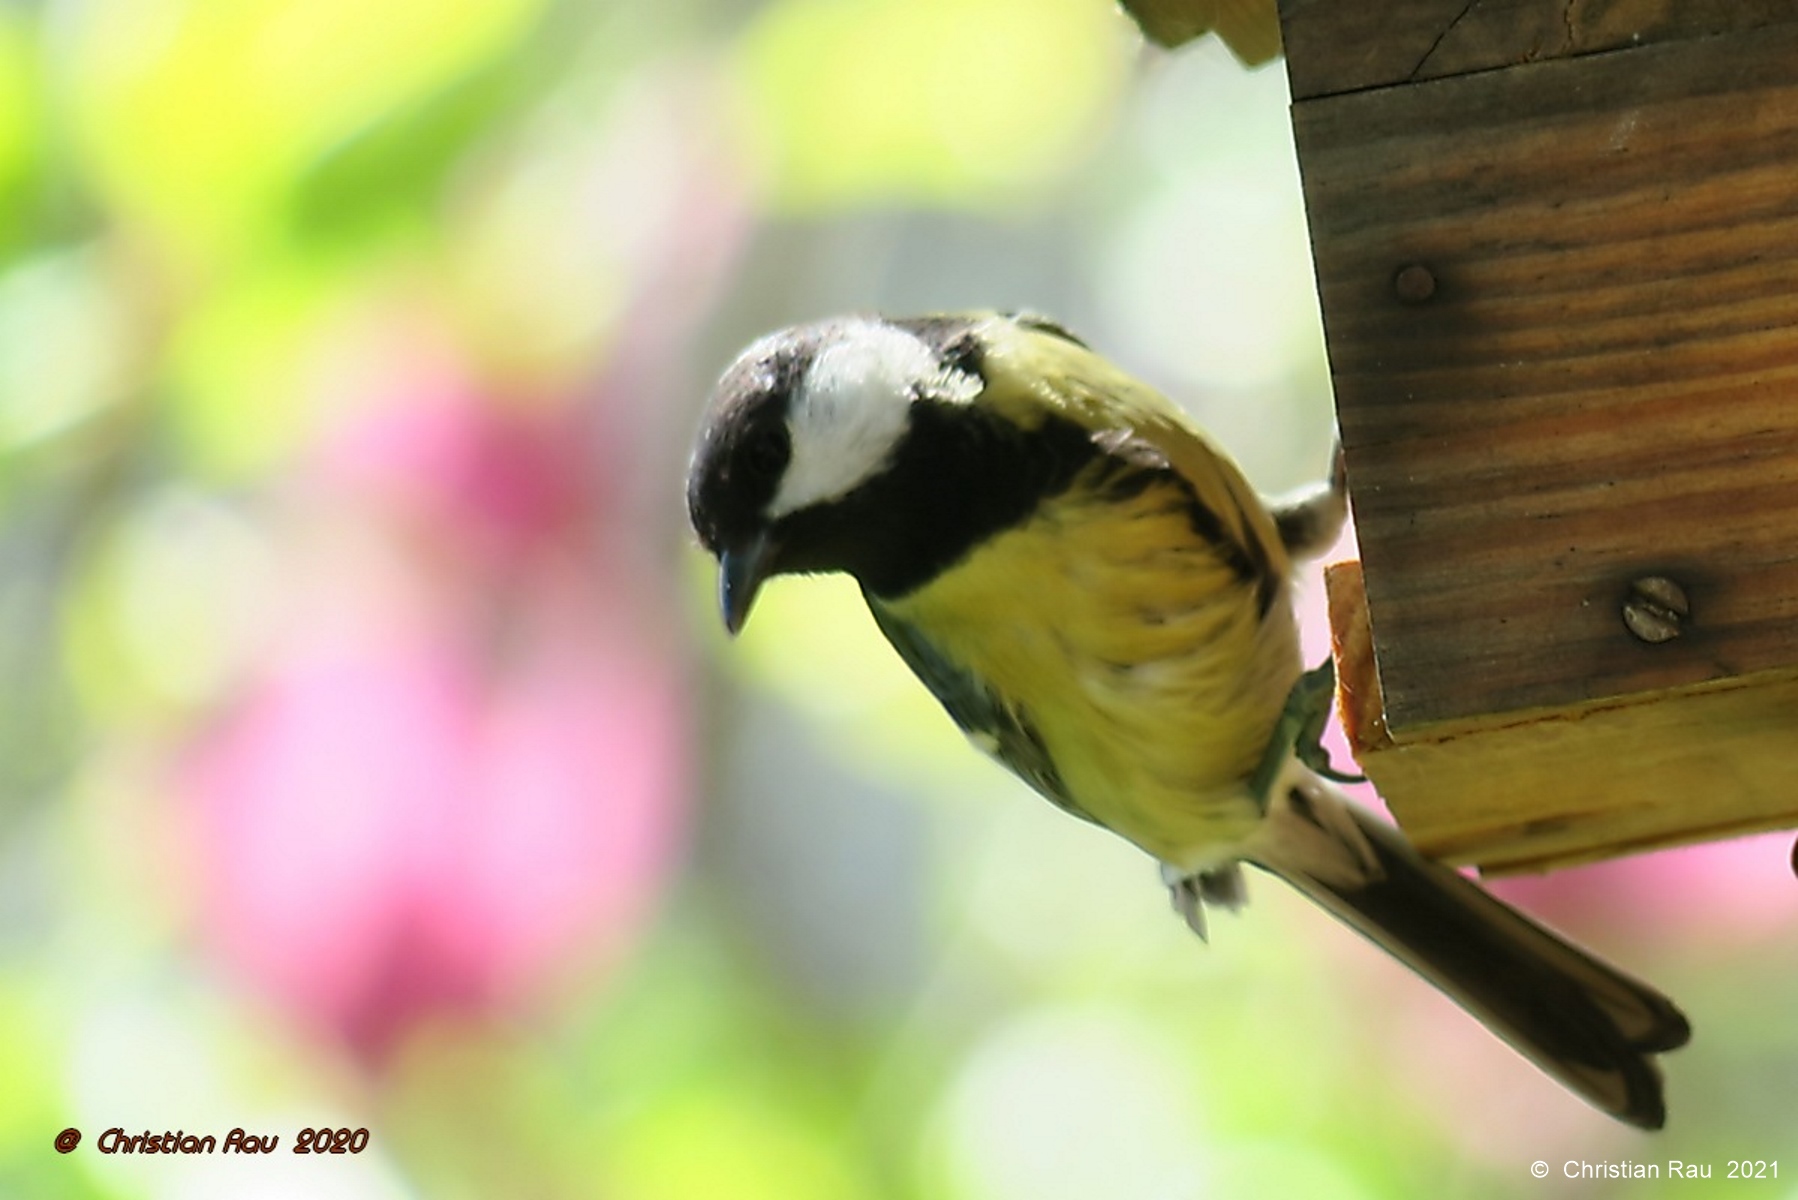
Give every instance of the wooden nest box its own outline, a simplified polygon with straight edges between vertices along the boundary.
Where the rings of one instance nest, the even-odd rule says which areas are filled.
[[[1752,0],[1510,0],[1506,4],[1443,0],[1281,0],[1295,130],[1362,561],[1332,570],[1329,586],[1346,715],[1362,766],[1425,852],[1498,870],[1531,869],[1798,823],[1798,4]]]

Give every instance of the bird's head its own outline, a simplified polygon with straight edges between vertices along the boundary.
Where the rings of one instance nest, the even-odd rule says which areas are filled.
[[[743,625],[761,585],[774,574],[844,570],[878,589],[881,578],[915,557],[923,513],[942,507],[918,495],[936,485],[954,487],[953,477],[936,477],[927,459],[946,469],[952,459],[926,454],[916,435],[921,425],[944,428],[946,411],[967,407],[983,388],[978,340],[972,322],[943,318],[898,322],[872,317],[853,317],[799,326],[768,335],[745,350],[722,376],[705,411],[688,476],[688,509],[701,543],[719,561],[721,605],[726,626],[733,634]]]

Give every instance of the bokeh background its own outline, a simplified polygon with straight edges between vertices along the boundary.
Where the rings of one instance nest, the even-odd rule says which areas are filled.
[[[1668,1063],[1672,1129],[1652,1140],[1584,1109],[1432,993],[1273,884],[1201,947],[1168,912],[1152,866],[1131,849],[1060,815],[973,753],[898,666],[840,580],[778,582],[737,644],[724,641],[681,507],[686,446],[704,391],[738,346],[773,326],[844,310],[1027,307],[1051,313],[1197,411],[1268,491],[1315,478],[1329,452],[1327,380],[1279,66],[1249,73],[1213,44],[1153,53],[1106,0],[382,0],[6,0],[0,4],[0,1195],[26,1197],[598,1197],[616,1200],[1038,1200],[1559,1195],[1798,1196],[1798,888],[1779,837],[1667,853],[1502,888],[1681,999],[1698,1036]],[[281,1134],[271,1158],[101,1156],[92,1145],[107,1128]],[[1707,1161],[1714,1183],[1566,1183],[1562,1162]],[[302,1127],[367,1127],[363,1154],[320,1159],[287,1153]],[[1782,1159],[1778,1182],[1726,1182],[1727,1161]],[[65,1125],[87,1135],[73,1155],[51,1150]],[[1313,654],[1324,645],[1314,586],[1307,604]]]

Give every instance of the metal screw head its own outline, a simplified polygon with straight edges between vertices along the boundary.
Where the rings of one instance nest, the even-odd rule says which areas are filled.
[[[1396,272],[1393,278],[1394,291],[1401,302],[1413,305],[1423,304],[1432,298],[1435,293],[1437,285],[1434,274],[1423,264],[1411,264],[1403,267]]]
[[[1633,581],[1630,592],[1622,607],[1623,622],[1631,634],[1645,643],[1658,644],[1679,637],[1690,612],[1688,599],[1682,587],[1673,580],[1660,576],[1646,576]]]

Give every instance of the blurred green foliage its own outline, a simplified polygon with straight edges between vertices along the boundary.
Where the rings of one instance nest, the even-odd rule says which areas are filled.
[[[965,206],[1017,199],[1020,187],[1055,170],[1090,136],[1104,100],[1116,88],[1122,64],[1115,14],[1085,0],[987,0],[971,5],[949,0],[875,0],[851,5],[825,0],[789,0],[767,6],[744,35],[741,62],[766,182],[778,203],[807,211],[872,200]]]

